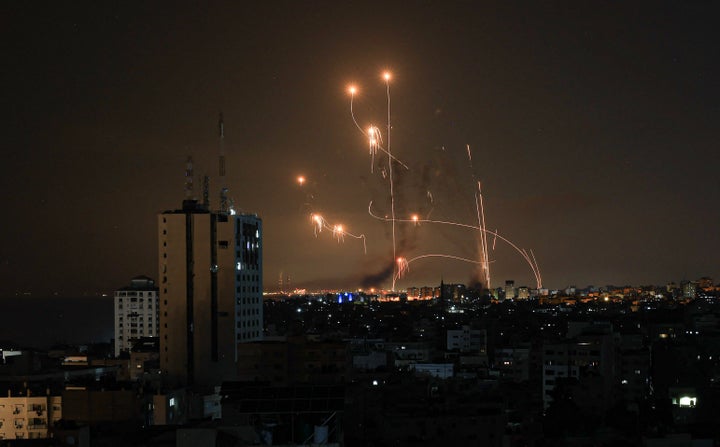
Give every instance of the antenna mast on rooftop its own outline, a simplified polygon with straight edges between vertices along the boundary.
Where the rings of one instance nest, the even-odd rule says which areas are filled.
[[[222,111],[219,116],[219,176],[221,189],[220,192],[220,213],[230,214],[230,209],[227,196],[228,190],[225,181],[225,164],[224,141],[224,123]]]
[[[210,209],[209,198],[209,177],[210,176],[206,175],[203,178],[203,200],[202,205],[205,210],[209,210]]]
[[[193,163],[192,156],[188,156],[186,164],[185,181],[184,192],[185,190],[185,200],[194,200],[193,181]]]

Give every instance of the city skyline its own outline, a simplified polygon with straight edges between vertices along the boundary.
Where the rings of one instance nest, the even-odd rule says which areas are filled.
[[[357,85],[353,111],[361,127],[386,124],[386,85],[381,72],[392,71],[392,153],[409,167],[398,175],[397,220],[414,214],[476,226],[475,179],[482,181],[486,227],[536,255],[545,287],[660,284],[720,276],[717,262],[720,186],[715,165],[720,92],[716,81],[720,62],[713,47],[720,34],[712,22],[717,5],[571,3],[513,6],[500,3],[419,3],[410,8],[401,3],[277,3],[245,6],[228,3],[172,7],[142,4],[100,5],[6,5],[4,35],[12,44],[5,82],[11,116],[3,125],[8,158],[0,167],[8,202],[0,269],[3,295],[19,292],[75,294],[114,290],[139,274],[157,279],[156,215],[163,210],[181,207],[186,157],[193,156],[196,174],[211,176],[210,205],[219,209],[217,118],[220,111],[225,117],[226,184],[238,211],[258,214],[264,221],[264,290],[273,291],[289,276],[290,288],[353,288],[391,284],[386,277],[369,282],[392,265],[394,247],[407,259],[433,252],[478,259],[477,232],[429,223],[398,222],[396,247],[392,243],[391,225],[368,214],[369,202],[377,213],[388,213],[388,191],[380,152],[371,172],[367,141],[353,123],[347,86]],[[423,259],[413,263],[396,287],[471,282],[477,275],[475,265],[452,259]],[[516,285],[534,286],[534,274],[517,252],[498,242],[490,257],[494,288],[513,278]],[[313,213],[366,238],[338,240],[328,231],[316,234]]]

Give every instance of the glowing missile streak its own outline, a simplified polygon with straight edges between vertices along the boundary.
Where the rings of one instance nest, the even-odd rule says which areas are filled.
[[[322,232],[323,227],[325,226],[324,219],[318,214],[312,214],[311,217],[312,222],[313,220],[314,227],[314,231],[315,237],[317,237],[317,233]]]
[[[344,242],[344,237],[347,236],[357,239],[361,239],[363,243],[364,253],[367,254],[366,239],[364,234],[357,235],[349,232],[340,224],[330,225],[320,214],[311,214],[311,219],[314,229],[314,235],[316,236],[324,229],[331,231],[334,238],[335,238],[340,242]]]
[[[466,144],[467,153],[469,165],[473,178],[477,184],[477,191],[475,194],[475,201],[478,225],[480,228],[479,240],[480,244],[480,258],[482,262],[480,269],[482,272],[485,279],[486,287],[491,289],[489,258],[488,251],[487,234],[483,231],[486,227],[484,210],[481,187],[480,181],[476,179],[472,163],[472,152],[469,144]]]
[[[333,235],[338,241],[339,242],[344,239],[344,235],[343,226],[338,224],[333,226],[332,231],[333,231]]]
[[[399,279],[405,272],[409,271],[409,263],[406,258],[402,257],[398,257],[396,261],[397,265],[397,270],[396,279]]]
[[[397,278],[398,280],[401,276],[409,271],[409,265],[413,262],[417,260],[428,258],[442,258],[456,260],[469,263],[477,264],[481,264],[481,261],[476,260],[452,255],[444,254],[425,254],[414,257],[408,260],[405,258],[398,258],[397,263],[402,268],[398,270]]]
[[[303,186],[306,181],[306,179],[303,175],[297,177],[297,181],[300,186]]]
[[[482,196],[481,185],[480,181],[477,182],[478,188],[478,193],[476,196],[476,206],[478,197],[479,197],[479,216],[481,216],[481,222],[479,222],[482,232],[481,236],[483,249],[483,267],[485,271],[487,288],[490,289],[490,275],[489,262],[487,248],[487,235],[485,223],[484,210]],[[468,153],[469,151],[469,144],[468,146]]]
[[[374,171],[375,156],[382,141],[382,137],[379,129],[375,126],[371,125],[368,130],[367,134],[369,139],[369,151],[371,158],[371,173],[375,172]]]
[[[391,126],[391,101],[389,81],[391,76],[389,72],[386,71],[383,75],[386,85],[387,109],[387,143],[388,163],[391,211],[391,217],[393,253],[393,258],[396,259],[396,232],[394,188],[392,165],[390,138]],[[395,291],[396,274],[395,270],[392,277],[392,285],[391,290]]]
[[[479,256],[481,260],[480,265],[480,269],[485,280],[487,285],[488,290],[490,288],[489,281],[489,267],[486,263],[487,259],[487,247],[485,233],[481,230],[484,228],[483,221],[484,216],[481,217],[481,208],[478,199],[478,195],[476,192],[475,197],[475,201],[478,225],[480,229],[479,234],[480,251]]]
[[[353,109],[353,105],[355,94],[357,93],[357,89],[355,85],[350,85],[348,88],[348,92],[349,92],[351,96],[350,103],[350,111],[352,119],[356,126],[360,131],[364,133],[364,132],[362,128],[358,123],[354,115]]]
[[[367,137],[371,147],[370,150],[374,162],[374,155],[379,150],[386,154],[394,161],[401,165],[407,170],[410,168],[403,162],[394,156],[382,146],[382,137],[379,130],[376,126],[371,125],[368,131],[364,130],[358,123],[354,114],[353,105],[355,95],[358,90],[353,84],[348,88],[348,92],[351,96],[350,103],[350,111],[352,119],[358,130]],[[386,81],[389,80],[389,77],[385,77]],[[371,165],[371,172],[372,170],[372,163]]]
[[[539,270],[537,266],[527,255],[524,251],[511,241],[494,231],[481,228],[478,226],[449,221],[422,219],[418,219],[418,223],[425,223],[440,224],[460,227],[484,232],[484,233],[492,235],[506,243],[518,252],[529,265],[532,270],[537,282],[537,288],[542,288],[542,282]],[[378,220],[386,221],[390,221],[390,218],[379,216],[372,212],[372,200],[368,207],[368,212],[370,216]],[[413,220],[407,219],[397,219],[396,222],[410,222]],[[477,263],[481,261],[471,261]]]
[[[533,262],[535,266],[535,271],[537,283],[541,284],[542,283],[542,279],[540,273],[540,269],[535,257],[533,250],[531,248],[530,252]]]

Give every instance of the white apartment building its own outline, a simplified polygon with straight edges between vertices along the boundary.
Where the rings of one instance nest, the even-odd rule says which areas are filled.
[[[130,285],[115,291],[114,300],[115,348],[114,352],[116,357],[123,351],[129,352],[137,340],[142,337],[159,337],[159,305],[158,288],[153,280],[145,276],[139,276],[132,279]]]

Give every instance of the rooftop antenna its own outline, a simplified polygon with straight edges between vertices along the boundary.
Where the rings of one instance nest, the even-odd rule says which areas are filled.
[[[186,163],[185,182],[184,190],[185,192],[185,200],[194,200],[193,181],[193,163],[192,156],[188,156]]]
[[[210,206],[209,201],[209,177],[210,176],[206,175],[203,178],[203,208],[207,210],[209,210]]]
[[[219,173],[221,189],[220,192],[220,212],[226,214],[230,213],[230,208],[227,195],[228,191],[225,181],[225,164],[224,141],[224,121],[222,112],[219,113],[219,152],[220,150],[219,159]]]

